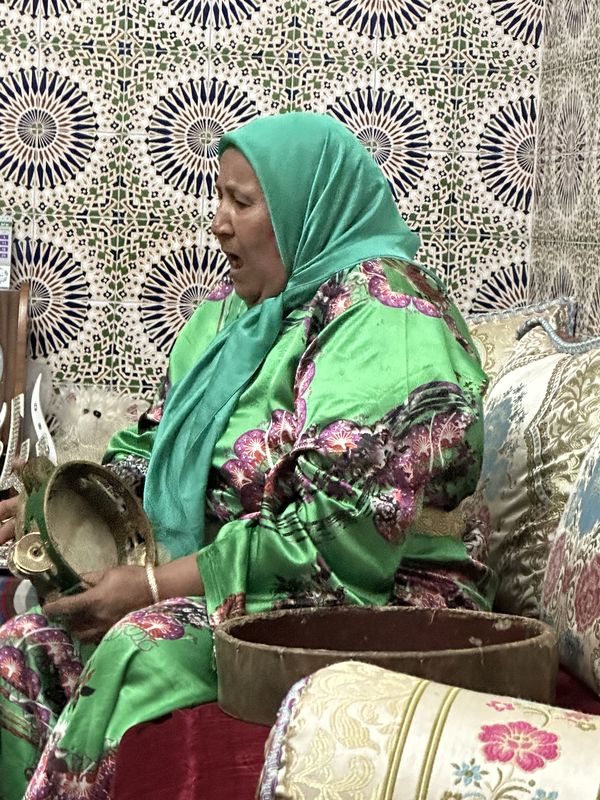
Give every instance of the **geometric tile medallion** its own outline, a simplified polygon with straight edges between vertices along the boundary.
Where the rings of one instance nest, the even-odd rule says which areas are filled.
[[[485,184],[489,191],[506,206],[525,213],[529,211],[532,197],[536,138],[536,97],[522,97],[508,103],[491,116],[481,135],[478,147],[478,156],[479,168]]]
[[[173,187],[200,198],[204,184],[208,195],[212,195],[218,164],[217,160],[219,140],[226,131],[235,129],[257,115],[256,105],[248,99],[247,94],[225,81],[201,79],[187,81],[172,88],[159,100],[153,111],[147,131],[147,142],[149,154],[156,171]]]
[[[395,37],[416,27],[418,23],[422,22],[433,5],[433,0],[327,0],[326,5],[339,21],[351,30],[360,34],[365,34],[372,38],[377,36],[381,38]]]
[[[25,279],[29,284],[30,297],[29,314],[30,319],[29,354],[34,358],[58,352],[78,336],[87,319],[90,306],[90,287],[80,263],[60,247],[38,240],[24,239],[13,242],[12,286],[17,289]]]
[[[260,0],[230,0],[219,2],[198,2],[198,0],[163,0],[165,6],[179,17],[205,30],[211,27],[218,29],[223,27],[227,28],[248,18],[254,12],[258,10]]]
[[[428,165],[431,137],[422,114],[411,101],[398,93],[381,89],[375,91],[370,88],[356,89],[336,99],[328,108],[329,113],[347,126],[372,155],[387,177],[395,197],[408,196],[412,189],[416,188]]]
[[[26,187],[43,189],[64,183],[85,168],[95,147],[98,127],[91,102],[75,83],[58,73],[33,67],[10,73],[0,80],[0,173],[4,179]]]
[[[22,14],[28,14],[35,18],[41,16],[47,19],[51,17],[56,17],[81,7],[81,0],[7,0],[8,7],[17,10]]]
[[[541,43],[544,9],[544,0],[487,0],[497,21],[507,33],[527,44],[537,47]]]
[[[212,286],[228,272],[228,265],[220,252],[208,247],[202,248],[192,246],[171,252],[152,265],[146,275],[140,298],[142,323],[149,340],[154,343],[159,352],[168,355],[178,333],[194,312],[201,300],[205,298]]]

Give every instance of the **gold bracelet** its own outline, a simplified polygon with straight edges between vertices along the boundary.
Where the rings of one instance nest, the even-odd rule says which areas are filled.
[[[145,568],[147,580],[150,590],[152,598],[153,603],[156,604],[160,602],[160,597],[155,573],[154,566],[150,561],[146,561]]]

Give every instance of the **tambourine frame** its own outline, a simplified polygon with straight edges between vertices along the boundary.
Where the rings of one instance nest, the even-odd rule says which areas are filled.
[[[92,462],[70,461],[56,468],[45,459],[33,459],[37,464],[26,466],[23,476],[27,492],[21,514],[17,524],[16,539],[7,561],[13,574],[30,579],[41,597],[53,590],[68,593],[83,589],[82,574],[125,564],[143,565],[156,562],[156,549],[151,525],[138,500],[124,482],[108,469]],[[76,522],[78,504],[84,512],[88,509],[89,525],[82,527],[82,535],[73,534],[72,525],[61,526],[61,516]]]

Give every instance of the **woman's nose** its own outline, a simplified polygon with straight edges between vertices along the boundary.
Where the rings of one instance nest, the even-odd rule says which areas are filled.
[[[229,235],[232,233],[231,221],[222,201],[221,200],[218,207],[213,220],[211,228],[212,232],[217,238]]]

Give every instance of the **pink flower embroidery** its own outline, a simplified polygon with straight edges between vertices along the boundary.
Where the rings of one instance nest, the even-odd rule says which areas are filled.
[[[265,432],[260,429],[253,429],[241,435],[236,441],[234,445],[234,451],[240,459],[254,466],[265,461],[266,456],[265,449]]]
[[[175,640],[183,637],[185,632],[183,626],[175,620],[165,614],[154,611],[141,610],[128,614],[118,625],[133,625],[146,632],[152,639],[171,640]]]
[[[421,313],[427,316],[434,317],[438,317],[438,318],[442,316],[440,310],[433,304],[426,300],[419,298],[415,297],[413,300],[413,304],[416,309]]]
[[[0,676],[17,689],[25,693],[27,688],[27,674],[28,668],[25,663],[24,655],[15,647],[7,645],[0,648]]]
[[[528,772],[545,766],[546,761],[557,759],[559,755],[558,738],[555,734],[536,728],[526,721],[518,721],[504,724],[484,725],[480,731],[479,740],[485,743],[483,748],[486,758],[490,761],[508,762],[513,761],[523,770]]]
[[[496,700],[494,700],[487,703],[486,705],[490,707],[499,712],[510,710],[514,710],[514,706],[513,704]]]
[[[564,713],[563,718],[571,721],[578,722],[593,722],[597,717],[581,712],[572,710]]]
[[[327,306],[326,321],[328,323],[332,321],[350,307],[352,298],[351,292],[349,288],[345,287],[338,292],[335,297],[331,299]]]
[[[442,317],[441,312],[435,305],[427,300],[400,292],[392,290],[384,271],[377,262],[368,261],[363,263],[362,268],[363,272],[369,277],[368,290],[370,294],[384,305],[395,308],[406,308],[411,305],[419,312],[429,317]]]
[[[83,669],[83,665],[79,661],[74,660],[60,663],[57,667],[60,682],[67,699],[72,696]]]
[[[37,629],[48,625],[48,621],[46,617],[39,614],[24,614],[11,618],[3,627],[3,638],[6,639],[14,637],[19,639],[27,636],[33,631]]]
[[[315,373],[315,362],[309,359],[301,359],[297,370],[296,379],[294,390],[295,394],[299,397],[303,397],[306,393],[310,384],[314,377]]]
[[[224,463],[222,467],[223,472],[225,472],[230,484],[234,487],[239,490],[252,482],[252,477],[255,471],[251,465],[247,461],[234,459],[231,459]]]
[[[576,586],[574,603],[576,623],[578,630],[583,631],[587,630],[597,619],[600,614],[600,592],[598,587],[600,586],[600,555],[597,555],[588,565],[584,566],[580,575]]]
[[[297,429],[296,419],[292,413],[281,409],[276,409],[272,414],[270,424],[267,433],[267,441],[270,451],[284,452],[287,446],[292,445],[296,437]]]

